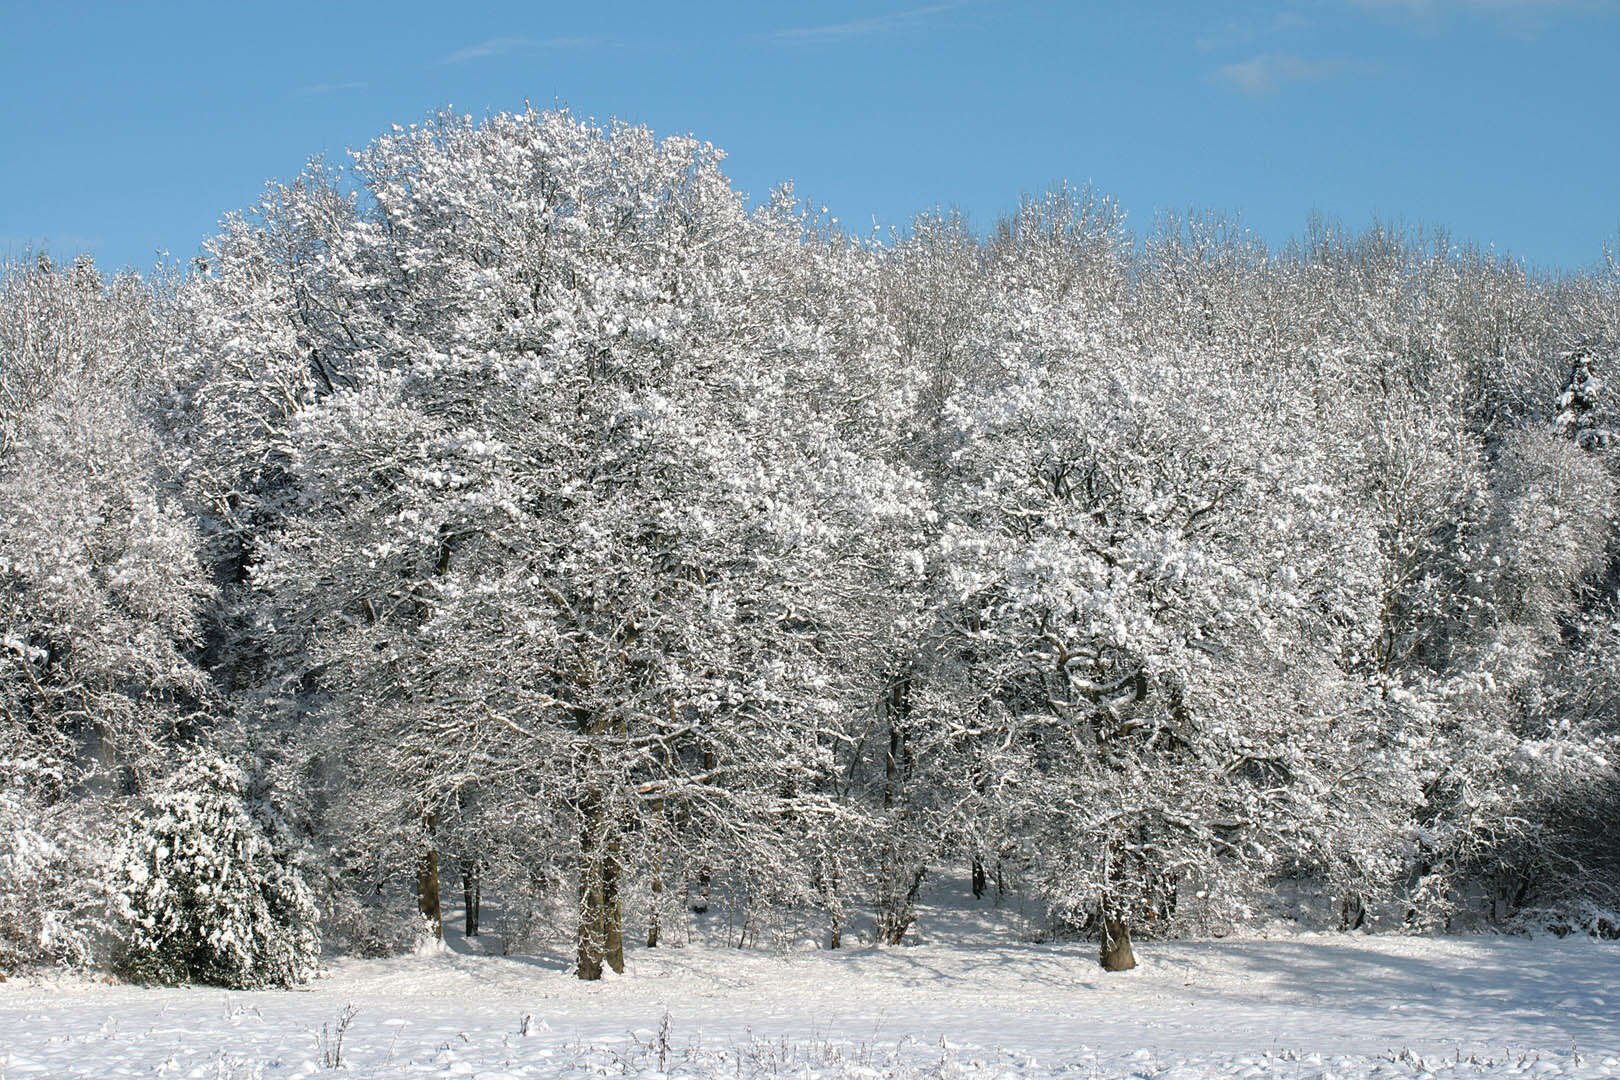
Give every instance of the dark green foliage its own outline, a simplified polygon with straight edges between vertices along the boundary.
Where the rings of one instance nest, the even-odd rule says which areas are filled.
[[[226,761],[205,755],[185,764],[139,813],[127,834],[117,905],[124,929],[120,971],[135,981],[171,984],[197,982],[237,988],[284,986],[306,981],[319,967],[318,912],[298,869],[251,810],[242,771]]]

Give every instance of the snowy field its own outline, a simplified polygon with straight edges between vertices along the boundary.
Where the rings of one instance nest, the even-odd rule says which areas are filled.
[[[308,991],[248,993],[206,989],[152,990],[81,982],[0,984],[0,1077],[308,1077],[338,1073],[363,1077],[738,1076],[868,1077],[1041,1076],[1110,1077],[1620,1077],[1620,946],[1583,939],[1452,938],[1438,939],[1319,935],[1141,944],[1137,971],[1109,976],[1096,967],[1092,946],[1030,944],[1008,920],[937,909],[924,912],[925,939],[917,946],[794,952],[728,949],[718,943],[632,952],[628,975],[586,985],[573,979],[562,957],[483,956],[454,936],[445,952],[386,960],[340,960]]]

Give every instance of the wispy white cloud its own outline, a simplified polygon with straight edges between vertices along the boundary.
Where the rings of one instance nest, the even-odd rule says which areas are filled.
[[[901,11],[837,23],[784,29],[767,35],[771,39],[782,41],[813,42],[825,42],[891,33],[912,28],[931,16],[969,6],[972,0],[952,0],[952,2],[936,3]]]
[[[1291,54],[1268,53],[1242,62],[1222,66],[1211,75],[1214,81],[1254,97],[1262,97],[1276,92],[1287,84],[1305,82],[1320,82],[1347,75],[1375,73],[1376,66],[1362,61],[1342,57],[1310,59]]]
[[[367,84],[362,81],[345,81],[343,82],[321,82],[300,87],[293,91],[293,96],[313,96],[364,88]]]
[[[1438,15],[1454,11],[1466,11],[1490,13],[1542,13],[1561,10],[1602,10],[1605,5],[1598,0],[1348,0],[1353,6],[1401,13],[1423,17]]]
[[[1614,15],[1620,12],[1620,4],[1613,0],[1347,0],[1351,6],[1412,22],[1436,26],[1455,16],[1484,17],[1519,29],[1539,27],[1548,18],[1572,15]]]
[[[1274,35],[1295,34],[1308,30],[1312,25],[1311,20],[1298,10],[1289,7],[1267,19],[1233,19],[1195,39],[1195,46],[1201,52],[1211,52],[1248,45],[1260,38]]]
[[[521,51],[535,51],[551,49],[579,49],[608,46],[619,44],[611,39],[583,36],[538,38],[517,36],[493,38],[458,49],[441,58],[440,64],[456,64]]]
[[[1551,22],[1573,18],[1612,17],[1620,13],[1620,0],[1346,0],[1349,5],[1399,23],[1405,23],[1431,33],[1440,32],[1458,20],[1474,20],[1494,24],[1499,31],[1526,39],[1534,39]]]

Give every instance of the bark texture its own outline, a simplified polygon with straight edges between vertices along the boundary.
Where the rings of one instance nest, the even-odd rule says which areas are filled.
[[[465,936],[470,938],[479,936],[480,905],[481,901],[481,885],[477,858],[461,861],[461,873],[463,886],[465,917]]]
[[[426,844],[417,866],[417,886],[419,911],[427,922],[435,940],[443,941],[443,925],[440,893],[439,854],[434,837],[436,826],[436,815],[430,814],[424,817],[424,829],[426,836]]]
[[[1137,965],[1131,945],[1128,928],[1123,919],[1114,914],[1105,912],[1099,921],[1101,928],[1101,943],[1100,962],[1104,970],[1113,972],[1131,970]]]
[[[582,823],[580,881],[580,922],[577,934],[577,977],[583,980],[601,979],[605,966],[617,973],[624,972],[623,922],[620,892],[621,876],[619,843],[610,831],[600,795],[592,794],[586,798]]]

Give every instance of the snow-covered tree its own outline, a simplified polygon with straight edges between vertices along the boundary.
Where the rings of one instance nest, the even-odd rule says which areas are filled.
[[[364,147],[348,172],[318,162],[225,223],[188,274],[104,281],[89,263],[7,265],[0,303],[0,965],[93,961],[122,933],[141,978],[297,979],[313,957],[309,882],[333,935],[375,949],[442,932],[441,871],[568,925],[583,978],[622,965],[626,929],[640,917],[655,945],[682,895],[721,884],[750,909],[814,908],[834,946],[854,911],[869,905],[884,943],[905,939],[927,874],[960,859],[982,893],[992,862],[1041,893],[1064,923],[1097,931],[1110,967],[1131,963],[1129,940],[1246,914],[1276,876],[1308,880],[1337,900],[1347,928],[1399,906],[1411,928],[1442,925],[1489,892],[1499,919],[1597,927],[1620,885],[1600,824],[1616,800],[1613,603],[1620,572],[1611,402],[1620,299],[1616,265],[1555,279],[1436,234],[1312,224],[1282,251],[1218,214],[1169,215],[1138,245],[1109,199],[1063,186],[1030,198],[986,235],[938,209],[889,236],[852,237],[781,188],[750,212],[707,143],[530,110],[476,121],[446,112]],[[129,920],[105,923],[111,849],[87,822],[145,807],[118,895]],[[234,900],[212,908],[187,884],[182,937],[162,937],[168,871],[228,884]],[[167,836],[207,821],[234,845],[183,869]],[[252,798],[220,756],[255,762]],[[211,747],[173,776],[176,746]]]
[[[0,287],[0,734],[0,822],[10,843],[2,892],[7,915],[7,966],[42,959],[83,961],[99,954],[103,884],[109,851],[96,824],[119,812],[120,801],[166,771],[168,747],[180,736],[194,737],[212,723],[210,684],[192,660],[211,588],[200,559],[197,531],[176,491],[179,462],[162,441],[160,404],[167,382],[164,342],[155,325],[152,292],[133,275],[104,282],[87,260],[60,269],[42,257],[34,265],[7,265]]]
[[[785,798],[821,768],[819,732],[851,691],[836,659],[841,568],[856,566],[871,523],[904,511],[905,482],[857,453],[837,427],[849,410],[828,380],[837,370],[795,363],[804,347],[793,326],[764,317],[749,274],[769,271],[784,232],[752,221],[718,170],[718,153],[689,139],[655,140],[645,129],[595,126],[563,113],[528,113],[475,124],[451,116],[378,140],[359,160],[376,211],[356,224],[340,265],[358,339],[347,386],[300,411],[289,444],[300,505],[255,576],[277,598],[278,623],[311,633],[321,679],[340,703],[347,784],[380,787],[396,806],[375,824],[421,862],[424,913],[431,915],[436,825],[457,795],[475,784],[486,811],[526,822],[531,860],[565,860],[581,896],[578,950],[582,978],[622,964],[622,899],[628,873],[679,874],[715,860],[768,873]]]
[[[43,262],[37,267],[8,266],[0,306],[6,316],[3,341],[7,405],[0,468],[0,619],[4,628],[0,682],[11,745],[99,771],[112,784],[120,770],[139,769],[207,694],[206,684],[186,653],[199,635],[199,609],[210,591],[198,561],[196,532],[173,490],[178,463],[160,442],[150,400],[162,388],[162,356],[150,327],[150,295],[136,278],[120,279],[107,288],[87,261],[61,271]]]
[[[1311,830],[1333,793],[1328,778],[1362,746],[1356,685],[1339,666],[1340,650],[1366,646],[1371,612],[1360,581],[1373,557],[1370,534],[1344,519],[1309,447],[1288,443],[1288,427],[1266,421],[1267,404],[1237,388],[1213,357],[1178,359],[1078,341],[1059,349],[1026,344],[1008,360],[1009,377],[998,391],[956,405],[959,474],[940,547],[953,594],[950,625],[976,669],[977,711],[1002,733],[1001,796],[1018,807],[1020,833],[1035,845],[1038,878],[1053,902],[1099,928],[1107,966],[1130,966],[1127,926],[1168,917],[1182,889],[1240,908],[1243,880],[1268,867],[1289,835]]]
[[[1558,400],[1553,428],[1562,436],[1573,441],[1584,449],[1597,449],[1608,445],[1613,439],[1613,433],[1600,424],[1605,389],[1601,380],[1592,372],[1592,358],[1588,350],[1580,349],[1570,354],[1570,375]]]
[[[319,966],[318,912],[287,841],[265,807],[249,803],[247,777],[237,765],[209,753],[194,753],[145,799],[123,835],[122,858],[115,881],[115,910],[122,924],[117,961],[120,971],[136,981],[166,983],[200,982],[236,988],[292,985],[310,979]]]

